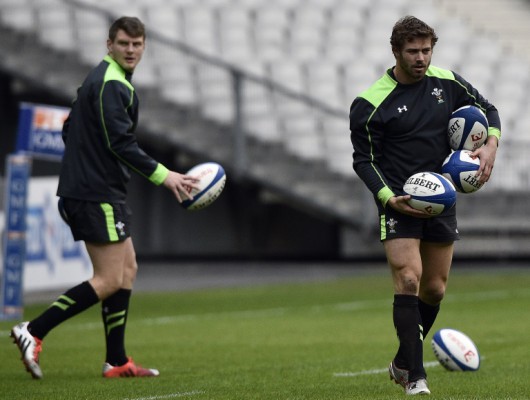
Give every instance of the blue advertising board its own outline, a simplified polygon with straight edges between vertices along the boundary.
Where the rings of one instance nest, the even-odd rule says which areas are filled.
[[[40,105],[29,103],[22,103],[19,112],[19,121],[16,148],[17,153],[23,152],[37,157],[61,159],[64,152],[64,144],[62,138],[62,130],[64,122],[67,117],[69,112],[68,108],[61,107]]]
[[[2,294],[1,303],[1,313],[3,318],[16,317],[22,315],[22,290],[25,247],[27,196],[28,182],[31,169],[31,159],[24,155],[8,155],[6,163],[6,171],[5,212],[6,218],[4,240],[4,255],[3,274],[1,290]]]
[[[0,288],[0,319],[7,319],[21,318],[23,309],[23,272],[26,254],[26,228],[28,185],[31,174],[31,159],[36,157],[60,161],[64,152],[64,145],[62,139],[62,127],[69,112],[68,108],[26,103],[22,103],[19,112],[19,126],[17,134],[16,152],[6,157],[5,224],[5,231],[3,237],[3,270]]]

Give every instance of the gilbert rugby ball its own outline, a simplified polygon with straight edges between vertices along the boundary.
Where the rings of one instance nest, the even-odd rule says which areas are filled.
[[[181,204],[186,210],[200,210],[212,204],[220,195],[224,188],[226,180],[226,175],[224,169],[220,164],[213,162],[208,162],[206,163],[198,164],[185,173],[188,175],[201,179],[198,183],[199,189],[194,189],[189,193],[193,196],[192,200],[186,199]]]
[[[431,341],[432,348],[436,358],[448,371],[477,371],[480,366],[480,355],[476,346],[468,336],[457,330],[445,328],[435,333]]]
[[[404,192],[412,197],[408,200],[408,204],[415,209],[425,211],[432,215],[438,215],[454,206],[456,202],[456,191],[453,185],[448,179],[441,175],[433,172],[423,172],[415,174],[408,178],[403,187]]]
[[[476,176],[477,171],[480,166],[480,159],[470,157],[471,151],[467,150],[458,150],[449,155],[445,160],[442,167],[442,175],[451,181],[458,192],[465,193],[472,193],[480,189],[483,185]]]
[[[475,106],[467,105],[456,110],[451,114],[448,126],[448,136],[450,147],[454,150],[475,150],[484,144],[487,138],[488,130],[488,122],[484,112]]]

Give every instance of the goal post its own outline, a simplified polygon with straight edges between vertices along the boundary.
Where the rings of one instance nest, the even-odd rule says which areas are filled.
[[[19,319],[23,316],[24,290],[49,290],[88,278],[91,272],[90,263],[84,247],[78,242],[74,242],[68,227],[62,221],[57,211],[55,191],[57,186],[58,177],[32,177],[32,165],[34,159],[42,159],[60,163],[64,150],[62,138],[62,127],[70,108],[28,103],[20,104],[16,147],[15,152],[6,156],[4,209],[5,219],[2,246],[2,273],[0,277],[0,319]]]

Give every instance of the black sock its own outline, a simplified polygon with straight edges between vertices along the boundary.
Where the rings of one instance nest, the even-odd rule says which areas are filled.
[[[45,311],[39,316],[30,322],[28,326],[28,331],[37,338],[42,339],[55,327],[66,320],[78,314],[100,301],[91,284],[86,281],[68,290],[62,295]]]
[[[419,299],[418,303],[418,307],[423,325],[423,331],[424,337],[426,337],[433,325],[440,309],[440,305],[433,306],[426,303]]]
[[[393,318],[400,345],[398,351],[394,360],[397,367],[409,370],[409,380],[414,381],[418,379],[426,377],[425,371],[423,367],[423,331],[421,319],[418,307],[418,297],[411,295],[394,295]]]
[[[114,366],[124,365],[128,360],[126,355],[124,339],[125,337],[125,330],[129,305],[129,301],[131,294],[131,290],[125,289],[120,289],[102,302],[102,316],[105,330],[106,346],[106,362]]]

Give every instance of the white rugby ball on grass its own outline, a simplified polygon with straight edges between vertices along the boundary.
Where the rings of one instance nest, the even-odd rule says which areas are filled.
[[[223,190],[226,182],[226,175],[224,169],[220,164],[213,162],[206,162],[195,166],[185,173],[185,174],[201,179],[198,183],[199,189],[194,189],[189,193],[193,196],[192,200],[186,199],[181,204],[186,210],[200,210],[210,205],[219,197]]]
[[[433,172],[422,172],[414,174],[408,178],[403,187],[404,192],[412,197],[408,200],[408,204],[415,209],[424,211],[432,215],[438,215],[454,206],[456,202],[456,191],[453,185],[448,179],[441,175]]]
[[[474,342],[466,335],[460,331],[448,328],[444,328],[436,332],[432,339],[431,344],[435,355],[440,364],[450,371],[477,371],[480,366],[480,354]]]

